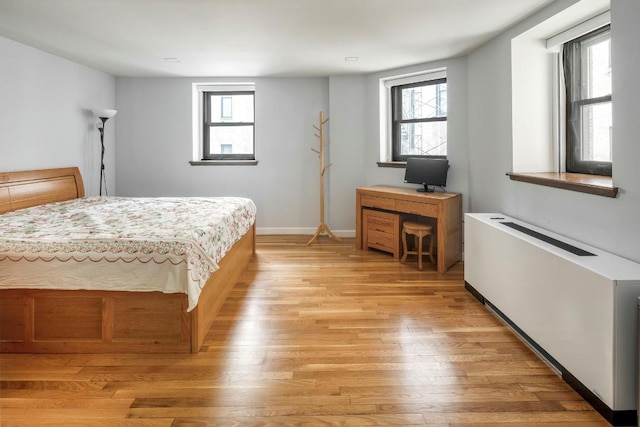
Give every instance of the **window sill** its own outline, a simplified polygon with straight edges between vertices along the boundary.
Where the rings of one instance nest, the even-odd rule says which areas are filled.
[[[200,161],[191,161],[189,162],[191,166],[221,166],[219,165],[228,166],[238,166],[255,165],[259,164],[257,160],[202,160]]]
[[[618,187],[614,187],[612,181],[611,177],[571,173],[561,173],[550,172],[546,173],[507,173],[511,180],[552,187],[596,195],[613,198],[617,197],[618,191]]]
[[[378,167],[382,167],[399,168],[405,168],[406,166],[406,162],[384,162],[380,161],[378,162],[377,163]]]

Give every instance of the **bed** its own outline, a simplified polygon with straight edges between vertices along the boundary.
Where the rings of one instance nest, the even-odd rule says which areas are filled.
[[[246,198],[151,198],[85,197],[81,175],[77,168],[53,169],[0,173],[0,352],[41,353],[107,353],[198,352],[211,325],[225,300],[255,251],[255,204]],[[189,212],[199,213],[198,221],[220,215],[226,228],[186,226]],[[234,206],[233,221],[214,210],[219,206]],[[51,236],[56,224],[64,225],[62,242]],[[168,215],[175,219],[164,225],[158,225]],[[223,235],[224,247],[212,246]],[[128,218],[137,218],[138,225],[127,224]],[[67,227],[81,217],[80,226]],[[103,216],[89,216],[88,212],[96,212]],[[138,224],[148,224],[148,230]]]

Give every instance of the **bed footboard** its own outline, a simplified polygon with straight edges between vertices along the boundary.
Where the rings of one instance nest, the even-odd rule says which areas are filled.
[[[189,320],[190,313],[186,313],[187,299],[185,294],[164,294],[157,292],[146,293],[126,292],[41,290],[33,289],[21,290],[0,290],[0,352],[55,353],[186,352],[190,351]]]
[[[64,290],[14,289],[0,290],[0,352],[7,353],[178,353],[198,352],[210,327],[231,290],[254,252],[255,224],[234,246],[220,262],[220,269],[212,275],[203,289],[197,307],[187,313],[188,303],[186,294],[168,294],[157,292],[139,292]]]

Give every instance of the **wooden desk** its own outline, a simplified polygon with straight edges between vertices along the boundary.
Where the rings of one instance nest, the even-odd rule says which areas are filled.
[[[413,214],[436,219],[437,237],[437,269],[439,273],[444,273],[451,266],[460,260],[462,247],[462,199],[461,194],[440,192],[428,193],[421,193],[411,188],[407,188],[387,186],[371,186],[356,189],[356,249],[363,249],[363,209],[370,209],[398,213]]]

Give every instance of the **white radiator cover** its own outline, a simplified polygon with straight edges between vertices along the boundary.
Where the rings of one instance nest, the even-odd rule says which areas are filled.
[[[640,264],[636,263],[501,214],[465,214],[465,281],[496,307],[613,411],[635,410],[637,406],[637,313],[640,294]],[[515,223],[590,252],[597,256],[579,256],[501,224],[509,221]]]

